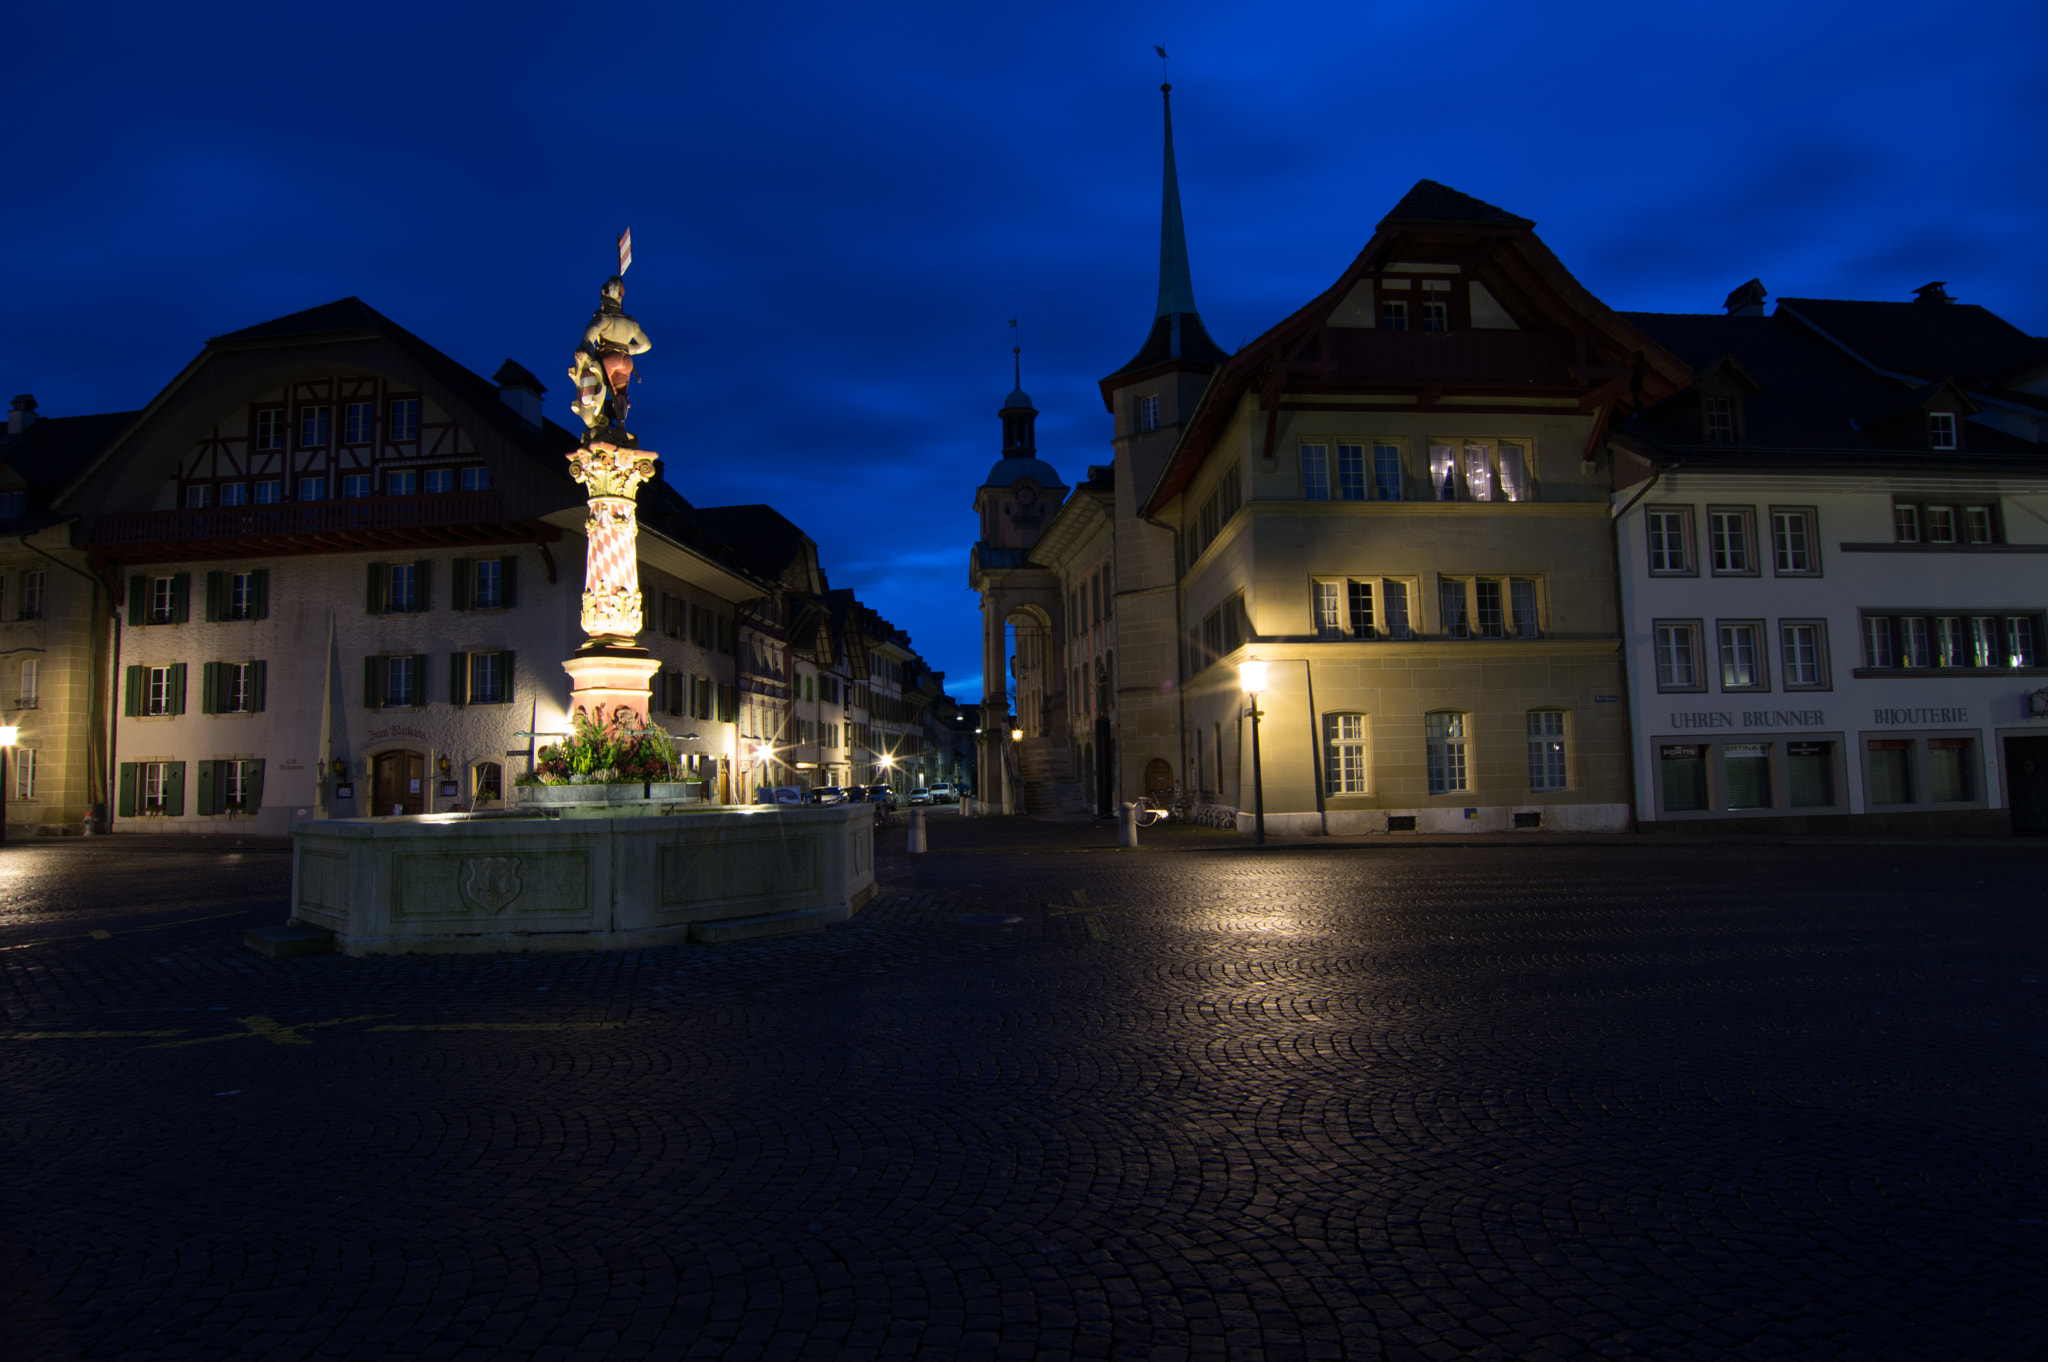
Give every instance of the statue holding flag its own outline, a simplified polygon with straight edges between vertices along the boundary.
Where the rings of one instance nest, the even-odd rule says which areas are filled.
[[[632,260],[630,227],[619,239],[619,272],[603,285],[599,306],[589,323],[568,372],[577,387],[572,406],[587,427],[586,445],[601,439],[632,448],[637,442],[624,429],[629,403],[627,387],[634,377],[633,357],[650,349],[652,344],[636,320],[623,311],[623,277]]]

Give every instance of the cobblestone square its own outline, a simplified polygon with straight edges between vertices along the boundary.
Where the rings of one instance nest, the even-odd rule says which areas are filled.
[[[1486,845],[1291,845],[1254,853],[1226,835],[1181,829],[1120,853],[1100,826],[934,819],[931,855],[882,849],[877,899],[850,923],[784,941],[575,955],[264,959],[240,945],[242,929],[283,919],[290,861],[279,847],[101,842],[0,849],[0,1355],[9,1359],[536,1358],[1975,1358],[2040,1356],[2048,1313],[2048,1016],[2041,999],[2048,912],[2040,844],[1497,839]]]

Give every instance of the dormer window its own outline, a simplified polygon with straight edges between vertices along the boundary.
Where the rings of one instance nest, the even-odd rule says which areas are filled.
[[[1137,406],[1137,423],[1139,433],[1147,433],[1158,429],[1160,423],[1159,410],[1159,398],[1155,393],[1138,397]]]
[[[1735,423],[1734,398],[1726,396],[1710,396],[1705,399],[1704,418],[1704,437],[1708,442],[1731,443],[1735,441]]]
[[[1957,446],[1957,432],[1955,414],[1946,412],[1936,412],[1928,414],[1930,448],[1937,450],[1955,450]]]

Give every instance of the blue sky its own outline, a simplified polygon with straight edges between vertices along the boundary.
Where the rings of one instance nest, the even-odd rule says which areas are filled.
[[[1043,453],[1070,479],[1108,456],[1108,420],[1094,385],[1142,341],[1156,293],[1160,42],[1173,54],[1177,147],[1199,307],[1224,346],[1256,335],[1331,281],[1413,180],[1429,176],[1524,215],[1588,288],[1617,308],[1705,312],[1752,275],[1783,295],[1895,298],[1934,278],[2038,335],[2048,331],[2043,185],[2048,185],[2048,8],[2037,3],[1541,7],[1515,3],[1225,5],[543,6],[519,3],[30,7],[10,15],[0,381],[53,415],[141,406],[214,334],[354,293],[485,375],[509,355],[543,376],[553,418],[569,424],[564,367],[623,224],[636,233],[627,303],[654,339],[633,415],[685,494],[701,504],[768,501],[809,530],[831,574],[907,630],[961,699],[979,698],[978,615],[965,583],[973,491],[999,449],[995,410],[1010,385],[1008,316],[1020,316]]]

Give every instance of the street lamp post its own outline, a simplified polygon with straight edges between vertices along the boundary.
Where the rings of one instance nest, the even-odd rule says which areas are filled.
[[[1260,721],[1262,713],[1259,707],[1259,698],[1266,684],[1267,663],[1249,659],[1240,666],[1241,687],[1251,702],[1250,716],[1253,724],[1252,745],[1255,806],[1255,845],[1266,845],[1266,831],[1264,821],[1262,775],[1260,749]]]

